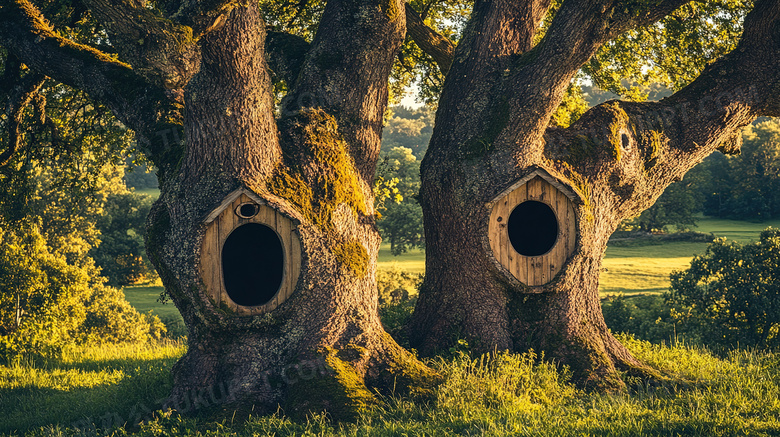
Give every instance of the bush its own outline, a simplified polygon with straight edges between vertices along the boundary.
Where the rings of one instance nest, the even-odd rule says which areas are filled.
[[[377,271],[377,285],[380,304],[398,303],[409,299],[417,294],[423,279],[423,274],[416,274],[404,271],[397,267],[393,267],[389,269],[381,269]]]
[[[377,271],[377,284],[380,307],[379,311],[383,326],[402,346],[408,346],[404,331],[405,326],[410,318],[415,306],[419,289],[423,279],[423,275],[406,272],[395,266],[390,269]]]
[[[143,341],[161,337],[166,328],[156,316],[141,315],[127,303],[121,291],[105,286],[94,264],[86,263],[78,266],[68,265],[64,255],[50,249],[37,226],[30,224],[17,225],[15,231],[0,223],[0,360],[8,360],[18,355],[27,354],[56,357],[65,345],[77,343],[113,343],[125,341]]]
[[[91,296],[85,301],[86,315],[85,319],[78,331],[80,343],[120,343],[124,342],[143,343],[148,341],[161,339],[166,332],[166,327],[156,315],[152,315],[151,311],[147,314],[142,314],[135,310],[125,298],[124,293],[118,289],[105,286],[98,286],[93,289]]]
[[[686,334],[683,332],[677,332],[675,324],[676,320],[671,316],[671,307],[664,301],[663,297],[655,295],[644,295],[627,297],[622,294],[607,296],[602,302],[602,309],[606,323],[610,330],[616,333],[632,334],[638,339],[656,343],[660,343],[673,340],[679,334]]]
[[[107,196],[104,208],[104,214],[96,218],[96,226],[100,233],[100,244],[92,248],[90,254],[101,269],[103,275],[107,278],[110,285],[122,286],[152,280],[158,276],[146,256],[144,242],[145,222],[153,202],[151,196],[128,192],[111,194]]]
[[[780,342],[780,230],[769,228],[762,232],[758,242],[744,245],[719,239],[709,245],[705,254],[694,258],[689,269],[671,274],[671,290],[666,300],[675,306],[673,315],[704,342],[725,347],[741,347],[778,348]]]

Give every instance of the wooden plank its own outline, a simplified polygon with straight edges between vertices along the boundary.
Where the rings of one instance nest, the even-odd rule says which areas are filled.
[[[207,241],[210,260],[208,268],[209,272],[209,281],[208,285],[210,294],[218,308],[222,300],[221,291],[222,286],[221,271],[221,253],[220,246],[218,242],[218,224],[214,223],[207,232]]]
[[[549,279],[549,270],[548,266],[552,250],[554,249],[554,245],[551,250],[539,257],[536,262],[536,273],[535,277],[536,281],[536,285],[541,285],[547,283]],[[550,196],[554,194],[556,190],[548,183],[542,179],[538,177],[539,183],[538,189],[539,193],[539,200],[543,202],[549,206],[550,202]]]
[[[512,256],[513,252],[510,246],[507,230],[507,226],[511,204],[515,192],[512,192],[503,199],[499,201],[499,210],[498,215],[503,218],[498,224],[498,240],[500,261],[503,266],[515,276],[517,276],[517,272],[512,263],[513,259]]]
[[[277,292],[275,297],[276,305],[278,305],[292,286],[291,282],[292,260],[292,246],[291,231],[292,223],[287,219],[277,213],[276,220],[276,231],[282,238],[284,257],[284,268],[282,284]]]
[[[502,208],[505,204],[504,198],[493,204],[489,218],[488,229],[488,237],[493,257],[500,263],[504,265],[501,260],[500,232],[501,228],[500,224],[505,220],[504,216],[501,214]],[[499,222],[499,217],[501,218],[501,222]]]
[[[558,237],[554,251],[554,256],[550,263],[550,279],[552,279],[560,270],[565,260],[566,254],[566,234],[568,233],[567,216],[567,207],[568,199],[564,193],[558,191],[555,197],[556,197],[555,207],[558,220]]]
[[[285,300],[291,296],[297,285],[302,263],[302,249],[300,240],[296,232],[292,232],[292,228],[290,233],[292,250],[291,255],[292,260],[291,277],[291,287],[286,292],[284,298]]]
[[[541,280],[539,272],[539,262],[542,257],[528,257],[529,270],[528,273],[528,285],[534,286],[539,285],[540,280]],[[542,189],[540,177],[534,177],[528,184],[528,196],[529,200],[540,201]]]
[[[521,282],[527,283],[527,262],[526,258],[518,253],[513,247],[509,238],[509,217],[516,206],[526,200],[527,194],[527,186],[523,185],[508,195],[505,210],[504,220],[503,221],[505,225],[502,231],[502,238],[503,236],[502,246],[506,252],[507,264],[511,273]]]

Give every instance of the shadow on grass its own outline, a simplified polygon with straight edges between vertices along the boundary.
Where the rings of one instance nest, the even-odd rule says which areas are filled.
[[[72,362],[68,360],[48,359],[0,367],[0,377],[3,385],[13,387],[0,389],[0,408],[4,416],[0,422],[0,433],[22,432],[44,426],[57,424],[68,427],[81,428],[86,424],[93,424],[105,428],[138,422],[159,408],[169,393],[172,386],[170,371],[178,356],[165,357],[87,358]]]

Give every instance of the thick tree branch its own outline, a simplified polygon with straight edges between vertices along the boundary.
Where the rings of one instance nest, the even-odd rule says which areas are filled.
[[[507,101],[508,93],[502,88],[506,86],[507,73],[515,69],[516,58],[530,50],[541,23],[550,6],[550,0],[535,0],[520,2],[497,0],[483,0],[475,2],[471,17],[455,50],[455,57],[450,72],[446,78],[437,116],[436,129],[441,129],[442,135],[435,135],[429,150],[444,149],[441,153],[458,153],[458,147],[468,147],[462,139],[472,137],[475,143],[488,144],[495,140],[495,133],[485,134],[496,121],[505,119],[508,111]],[[490,100],[486,96],[500,96]],[[528,91],[524,88],[511,92]],[[451,120],[456,123],[452,125],[446,124]]]
[[[439,67],[440,71],[445,75],[448,73],[454,57],[455,45],[450,39],[440,34],[430,27],[426,25],[418,13],[407,3],[405,6],[407,29],[407,33],[423,52],[432,57]]]
[[[169,141],[170,129],[180,131],[182,116],[179,103],[161,89],[150,85],[134,73],[128,65],[118,61],[93,48],[75,43],[56,34],[39,12],[28,0],[4,0],[0,5],[0,43],[32,70],[65,84],[85,91],[94,99],[103,103],[127,126],[135,131],[141,144],[155,162],[161,155],[181,154],[180,145]],[[162,164],[161,169],[164,175],[166,167]]]
[[[337,121],[340,133],[349,146],[349,151],[366,184],[372,183],[378,153],[384,112],[387,106],[388,78],[393,63],[403,41],[405,30],[405,17],[402,0],[331,0],[327,4],[314,39],[297,80],[283,103],[283,116],[294,116],[302,108],[320,107]]]
[[[169,17],[173,20],[185,26],[192,28],[193,34],[193,38],[198,39],[210,32],[221,28],[224,24],[229,12],[240,3],[233,0],[208,0],[204,1],[192,0],[187,0],[178,4],[178,9]]]
[[[274,74],[285,81],[289,88],[293,86],[299,74],[304,62],[306,54],[311,46],[304,38],[294,35],[282,32],[277,32],[269,31],[266,36],[265,45],[266,57],[270,68]]]
[[[159,84],[168,89],[182,88],[199,69],[200,55],[193,29],[173,22],[159,15],[153,10],[131,0],[84,0],[92,13],[107,29],[111,40],[123,58],[131,64],[135,72],[154,84]]]
[[[569,0],[563,3],[543,39],[534,49],[519,58],[513,69],[515,73],[507,82],[507,102],[511,109],[511,117],[529,113],[536,113],[534,123],[513,126],[504,133],[506,143],[522,145],[528,153],[542,153],[538,141],[543,134],[553,113],[560,103],[571,80],[584,63],[588,61],[602,45],[629,29],[651,24],[687,2],[683,0],[665,0],[632,6],[634,2],[606,0],[583,2]],[[526,147],[532,143],[535,147]]]
[[[659,102],[608,102],[591,109],[576,123],[566,130],[551,129],[546,136],[548,156],[565,161],[578,173],[597,177],[611,182],[593,185],[610,193],[608,197],[621,204],[621,218],[629,217],[649,207],[666,186],[682,177],[689,169],[718,148],[731,153],[738,151],[742,128],[762,115],[777,115],[780,98],[780,1],[776,0],[757,1],[754,9],[746,18],[743,36],[735,50],[707,67],[695,81],[672,96]],[[584,148],[594,152],[584,155],[576,152]]]

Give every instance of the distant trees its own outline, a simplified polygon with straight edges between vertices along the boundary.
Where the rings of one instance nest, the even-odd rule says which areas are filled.
[[[147,257],[144,246],[144,236],[146,218],[152,206],[153,200],[151,196],[123,190],[125,191],[109,195],[106,199],[102,215],[96,217],[96,226],[100,232],[100,244],[90,250],[90,254],[94,259],[111,285],[122,286],[136,283],[158,277]]]
[[[420,189],[419,161],[409,148],[403,147],[394,147],[388,151],[382,153],[377,174],[384,180],[394,180],[395,196],[384,203],[384,207],[380,211],[381,217],[377,222],[384,241],[389,242],[391,246],[391,251],[394,255],[398,255],[416,247],[424,247],[424,234],[421,208],[416,198]]]
[[[742,151],[740,155],[731,157],[715,154],[702,163],[712,177],[703,186],[706,197],[704,205],[704,214],[725,218],[747,220],[763,220],[780,217],[780,120],[770,119],[746,128],[743,137]]]
[[[673,226],[680,230],[690,229],[696,225],[695,215],[702,211],[705,197],[703,190],[709,182],[709,171],[701,165],[690,170],[681,181],[671,184],[651,207],[644,211],[637,217],[624,222],[623,228],[635,227],[645,232],[662,231],[669,226]]]
[[[392,108],[392,115],[387,121],[383,132],[382,147],[382,151],[388,151],[396,147],[404,147],[410,149],[414,155],[418,160],[422,159],[427,149],[433,129],[434,115],[433,109],[425,106],[419,108],[413,109],[402,106],[397,106]]]
[[[671,291],[667,296],[667,301],[675,308],[671,314],[683,324],[685,329],[695,335],[704,343],[732,347],[760,347],[777,348],[780,344],[780,230],[770,228],[762,232],[758,242],[743,245],[736,242],[726,242],[724,238],[710,244],[705,254],[694,258],[689,269],[671,274]]]

